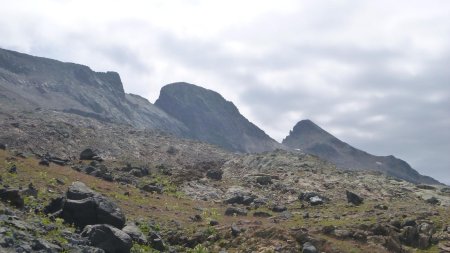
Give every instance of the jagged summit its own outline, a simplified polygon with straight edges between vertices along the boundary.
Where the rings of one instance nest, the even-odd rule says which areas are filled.
[[[136,95],[126,94],[119,74],[115,72],[94,72],[89,67],[78,64],[61,62],[56,60],[33,56],[8,50],[0,49],[0,88],[1,104],[4,108],[25,109],[34,109],[38,108],[56,110],[93,118],[104,121],[125,124],[152,129],[158,129],[180,135],[186,131],[185,126],[162,111],[143,98]]]
[[[406,180],[410,182],[417,183],[439,184],[439,182],[429,177],[421,175],[406,162],[393,156],[375,156],[361,150],[357,149],[346,143],[340,140],[321,128],[310,120],[303,120],[298,122],[288,136],[283,140],[282,144],[288,147],[301,150],[310,154],[316,155],[335,164],[339,167],[348,169],[359,170],[370,170],[379,171],[391,176]]]
[[[280,146],[276,141],[269,137],[266,133],[242,116],[236,106],[231,102],[226,100],[218,93],[192,84],[179,82],[166,85],[161,89],[160,96],[154,104],[173,117],[182,122],[190,129],[190,137],[221,146],[229,150],[243,152],[258,152],[272,150]]]

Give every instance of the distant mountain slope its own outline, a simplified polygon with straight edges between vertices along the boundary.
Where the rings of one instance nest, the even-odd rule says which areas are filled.
[[[393,156],[375,156],[355,148],[344,142],[338,139],[318,126],[310,120],[303,120],[298,122],[288,136],[283,140],[282,144],[295,149],[300,149],[305,152],[311,154],[316,155],[331,162],[336,164],[338,167],[361,170],[369,170],[380,171],[386,174],[415,183],[439,184],[439,182],[430,177],[421,175],[406,162]]]
[[[229,150],[244,152],[258,152],[272,150],[281,146],[281,145],[271,138],[263,131],[243,117],[232,102],[227,101],[218,93],[192,84],[184,83],[173,83],[162,88],[158,99],[154,104],[173,117],[182,122],[190,129],[190,137],[214,144],[218,145]]]
[[[52,109],[94,118],[104,121],[129,124],[133,126],[154,129],[158,129],[180,135],[184,135],[187,130],[183,124],[168,115],[145,99],[139,96],[125,93],[119,74],[114,72],[101,73],[92,71],[89,67],[77,64],[60,62],[55,60],[32,56],[8,50],[0,49],[0,104],[4,111],[7,107],[30,109],[41,108]]]

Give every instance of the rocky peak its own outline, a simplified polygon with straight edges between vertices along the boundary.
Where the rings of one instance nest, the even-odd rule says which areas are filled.
[[[429,177],[421,175],[406,162],[393,156],[376,156],[355,148],[333,136],[310,120],[302,120],[295,125],[293,129],[283,141],[282,144],[290,148],[299,149],[306,153],[312,154],[318,156],[335,164],[341,168],[357,170],[368,170],[379,171],[386,174],[415,183],[439,184],[439,182]]]
[[[272,150],[280,146],[277,142],[272,139],[263,131],[242,116],[236,106],[231,102],[224,99],[219,93],[188,83],[173,83],[162,87],[158,100],[154,104],[170,115],[185,124],[190,130],[190,137],[196,139],[218,145],[232,151],[247,152],[258,152]]]
[[[125,93],[121,78],[117,72],[96,72],[87,66],[73,63],[66,63],[55,60],[33,56],[12,51],[0,49],[0,97],[4,98],[1,102],[4,107],[8,106],[17,109],[33,109],[38,108],[56,110],[104,121],[125,124],[152,129],[158,129],[179,135],[183,135],[185,128],[183,124],[172,118],[145,99]]]

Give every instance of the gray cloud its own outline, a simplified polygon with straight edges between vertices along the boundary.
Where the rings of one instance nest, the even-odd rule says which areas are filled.
[[[134,2],[102,0],[91,2],[45,0],[38,3],[26,0],[13,2],[1,0],[0,21],[1,47],[52,58],[84,64],[98,71],[114,70],[120,73],[127,92],[137,93],[155,101],[163,84],[178,81],[192,82],[217,91],[236,104],[242,113],[273,137],[281,141],[297,121],[308,117],[344,141],[369,152],[379,155],[394,155],[407,161],[419,171],[450,184],[450,131],[450,73],[447,69],[450,65],[450,1],[424,1],[277,1],[276,5],[268,1],[230,1],[212,4],[208,1],[156,1],[152,3],[142,0]]]

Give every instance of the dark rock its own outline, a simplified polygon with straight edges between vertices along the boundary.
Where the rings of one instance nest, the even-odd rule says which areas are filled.
[[[225,199],[225,203],[230,204],[236,204],[249,205],[255,200],[255,196],[251,196],[246,193],[242,192],[238,192],[232,197],[226,200]]]
[[[388,206],[387,206],[383,204],[377,204],[373,207],[376,209],[383,210],[388,210]]]
[[[272,215],[270,213],[262,211],[257,211],[253,213],[253,216],[256,217],[271,217]]]
[[[388,236],[383,244],[383,246],[387,248],[390,252],[399,253],[403,253],[408,252],[404,250],[399,240],[395,235],[395,237],[391,236]]]
[[[236,237],[242,232],[240,228],[234,223],[231,226],[231,230],[232,236]]]
[[[97,225],[87,225],[83,230],[81,234],[83,237],[87,237],[90,245],[103,249],[107,253],[129,253],[132,246],[132,240],[130,236],[124,232],[112,226],[105,224],[99,224]]]
[[[144,176],[141,170],[137,169],[132,169],[129,173],[134,176],[137,177],[142,177]]]
[[[363,203],[364,199],[356,194],[349,191],[346,191],[346,194],[348,203],[350,203],[354,205],[361,205]]]
[[[417,228],[415,227],[407,226],[405,227],[404,227],[402,232],[400,236],[400,240],[406,245],[415,247],[416,246],[418,245],[419,238],[419,234]]]
[[[211,169],[207,171],[206,176],[211,179],[216,180],[220,180],[222,179],[223,171],[220,169]]]
[[[196,222],[200,222],[204,219],[198,214],[195,215],[191,217],[190,216],[191,221]]]
[[[389,227],[387,227],[381,224],[375,224],[371,230],[374,235],[386,236],[389,235],[389,231],[391,231],[387,228]]]
[[[436,205],[440,203],[440,200],[435,197],[432,197],[426,200],[427,203],[432,205]]]
[[[346,239],[351,237],[352,235],[352,233],[350,231],[342,229],[336,229],[333,234],[334,234],[334,236],[340,239]]]
[[[37,198],[38,194],[38,190],[36,189],[32,183],[29,183],[28,188],[24,190],[21,191],[22,194],[26,196],[32,196],[36,198]]]
[[[12,165],[8,170],[8,172],[12,174],[16,174],[17,173],[17,169],[16,165]]]
[[[210,220],[209,224],[211,225],[209,226],[215,226],[219,225],[219,222],[216,220]]]
[[[435,190],[436,188],[436,187],[429,185],[423,184],[419,184],[415,186],[420,189],[432,190]]]
[[[304,242],[302,249],[302,253],[318,253],[318,252],[315,246],[310,243],[311,242],[306,242],[305,244]]]
[[[66,195],[67,199],[74,200],[80,200],[85,199],[91,197],[92,197],[97,194],[83,183],[78,181],[77,181],[73,183],[72,184],[68,189]]]
[[[47,158],[43,158],[39,161],[39,165],[45,166],[49,166],[50,164],[49,160],[45,159]]]
[[[274,212],[283,212],[287,210],[286,206],[282,205],[277,205],[273,206],[271,210]]]
[[[140,244],[147,244],[147,240],[146,238],[140,229],[133,223],[129,223],[131,224],[127,224],[122,230],[124,232],[129,235],[132,239],[134,241]]]
[[[440,190],[441,192],[446,194],[450,194],[450,187],[445,187]]]
[[[308,202],[309,203],[314,206],[316,205],[320,205],[324,203],[325,198],[319,194],[314,192],[303,192],[298,196],[299,200]]]
[[[271,176],[267,175],[263,176],[260,176],[256,178],[256,182],[261,185],[267,185],[272,184],[272,180]]]
[[[166,247],[164,241],[159,233],[152,231],[151,233],[150,231],[149,238],[150,244],[152,248],[157,250],[160,251],[164,251]]]
[[[233,215],[240,216],[247,216],[247,211],[243,209],[235,207],[228,207],[225,212],[225,215],[230,216],[235,216]]]
[[[92,150],[91,148],[88,148],[84,150],[80,153],[80,160],[97,160],[93,158],[98,157],[97,153]]]
[[[24,199],[22,198],[20,190],[16,189],[0,189],[0,199],[4,202],[10,203],[12,205],[18,208],[23,208],[24,206]]]
[[[161,186],[149,184],[145,185],[141,188],[141,189],[147,192],[154,192],[160,194],[162,194],[163,190],[163,187]]]
[[[62,250],[62,248],[60,246],[53,244],[41,239],[36,239],[31,242],[31,247],[34,251],[53,252],[61,252]]]
[[[125,216],[117,205],[105,197],[93,191],[81,182],[74,182],[69,188],[66,194],[66,199],[57,199],[51,202],[44,210],[47,213],[55,213],[62,217],[66,222],[71,223],[80,228],[81,228],[87,225],[100,224],[108,224],[121,229],[125,223]],[[62,208],[59,211],[58,208]]]
[[[3,143],[0,143],[0,149],[2,150],[6,150],[7,149],[7,145]]]
[[[58,198],[52,199],[50,203],[46,206],[44,208],[44,213],[47,214],[55,216],[58,216],[60,212],[61,213],[65,203],[66,198],[64,197],[60,197]]]
[[[336,227],[332,225],[327,225],[329,226],[324,226],[322,229],[322,233],[328,235],[333,234],[336,228]]]
[[[431,237],[430,235],[420,234],[419,233],[419,238],[417,246],[420,249],[426,249],[430,247],[431,245]]]
[[[401,226],[402,228],[408,226],[415,227],[417,224],[415,220],[416,219],[405,219],[401,224]]]

